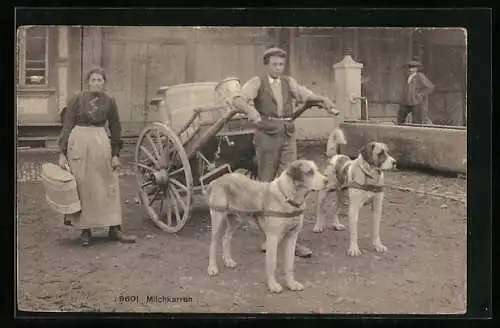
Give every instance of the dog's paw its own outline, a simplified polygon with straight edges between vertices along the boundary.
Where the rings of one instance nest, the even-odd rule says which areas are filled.
[[[350,245],[350,246],[347,252],[349,256],[354,256],[352,257],[360,256],[361,254],[361,252],[358,246],[359,245]]]
[[[381,241],[377,241],[373,243],[374,246],[376,251],[380,253],[385,253],[388,249],[387,247],[383,245]]]
[[[324,232],[323,231],[323,226],[319,224],[316,224],[313,229],[313,232],[318,233]]]
[[[218,268],[215,266],[211,265],[209,266],[207,271],[209,276],[216,276],[218,273]]]
[[[261,243],[260,247],[260,251],[262,252],[266,252],[266,242],[262,242],[264,243]]]
[[[287,283],[288,288],[293,291],[302,291],[304,290],[304,286],[302,284],[295,280],[292,281]]]
[[[332,224],[332,229],[336,231],[344,231],[346,229],[344,225],[339,223],[336,223]]]
[[[230,259],[224,259],[224,261],[225,267],[230,268],[234,268],[238,265],[237,264],[233,259],[229,258]]]
[[[268,287],[270,291],[270,292],[275,293],[279,293],[283,291],[283,289],[281,285],[277,282],[270,282],[268,283]]]

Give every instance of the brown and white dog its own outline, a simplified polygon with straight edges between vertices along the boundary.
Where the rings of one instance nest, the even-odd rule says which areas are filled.
[[[341,129],[337,129],[332,133],[333,137],[329,147],[337,153],[330,158],[328,166],[325,171],[328,181],[328,186],[318,193],[316,213],[316,223],[313,229],[314,232],[323,232],[325,214],[322,211],[322,206],[328,191],[336,191],[336,213],[334,214],[332,227],[336,230],[345,230],[345,226],[340,223],[340,217],[347,218],[350,236],[350,241],[347,253],[351,256],[360,256],[361,252],[358,245],[358,232],[357,228],[360,209],[366,203],[372,200],[373,220],[374,220],[372,242],[377,252],[384,252],[388,250],[382,243],[380,237],[380,227],[384,194],[383,190],[384,182],[384,171],[394,169],[397,161],[390,155],[388,147],[385,143],[373,141],[366,144],[360,151],[358,157],[352,160],[345,155],[339,153],[339,142],[345,144],[345,137]]]
[[[303,215],[305,198],[309,191],[318,191],[324,188],[328,180],[319,170],[317,166],[313,161],[303,159],[294,161],[276,178],[271,182],[265,182],[254,180],[240,173],[231,173],[224,175],[209,183],[204,193],[205,197],[210,209],[212,231],[209,256],[208,276],[218,275],[218,268],[216,259],[217,245],[221,236],[222,223],[227,224],[222,240],[222,257],[226,267],[231,268],[236,266],[236,262],[232,259],[230,243],[235,229],[247,219],[251,219],[266,236],[266,273],[268,289],[272,292],[281,292],[283,288],[276,280],[277,253],[278,245],[283,240],[285,248],[284,263],[285,278],[288,289],[296,291],[303,290],[303,286],[294,279],[294,262],[297,237],[303,226]]]

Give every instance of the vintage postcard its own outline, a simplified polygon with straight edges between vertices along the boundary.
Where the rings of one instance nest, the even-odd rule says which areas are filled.
[[[49,312],[372,314],[464,314],[467,308],[467,30],[463,28],[381,27],[289,27],[24,25],[17,28],[16,73],[17,156],[17,306],[20,311]]]

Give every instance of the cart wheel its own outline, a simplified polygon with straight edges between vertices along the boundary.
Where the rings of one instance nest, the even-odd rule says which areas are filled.
[[[138,139],[135,154],[136,175],[139,188],[139,195],[141,203],[148,215],[161,230],[171,233],[175,233],[182,229],[191,213],[193,180],[189,160],[181,142],[174,131],[169,127],[161,123],[152,123],[142,132]]]

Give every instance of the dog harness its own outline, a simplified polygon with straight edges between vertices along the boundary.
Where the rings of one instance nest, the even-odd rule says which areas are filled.
[[[346,189],[358,189],[366,191],[375,193],[379,193],[383,192],[384,187],[383,185],[366,183],[368,177],[373,178],[373,176],[368,172],[366,170],[362,165],[359,165],[364,174],[364,180],[363,184],[358,183],[354,181],[348,182],[348,169],[352,164],[352,162],[348,161],[344,163],[340,171],[340,176],[337,177],[337,181],[342,181],[338,178],[343,177],[345,181],[343,181],[339,184],[336,189],[328,191],[342,191]]]
[[[220,206],[209,204],[208,205],[212,210],[220,212],[237,212],[242,213],[251,214],[255,216],[270,216],[284,218],[290,218],[299,216],[303,214],[304,210],[303,207],[291,212],[285,212],[270,210],[265,210],[266,203],[270,190],[270,186],[268,186],[264,195],[264,200],[263,205],[261,210],[257,211],[244,210],[232,208],[227,204],[224,206]],[[280,191],[290,204],[295,207],[299,207],[302,205],[297,203],[292,200],[288,200],[279,186]]]
[[[286,202],[293,206],[297,208],[299,208],[303,205],[301,204],[296,202],[292,199],[288,198],[285,194],[284,190],[282,188],[280,183],[279,182],[277,183],[278,189],[283,196],[286,200]]]
[[[345,185],[341,187],[341,190],[347,188],[351,189],[349,188],[359,189],[375,193],[378,193],[383,192],[383,188],[385,188],[381,185],[369,184],[365,184],[361,185],[361,184],[355,182],[351,182],[351,183]]]

